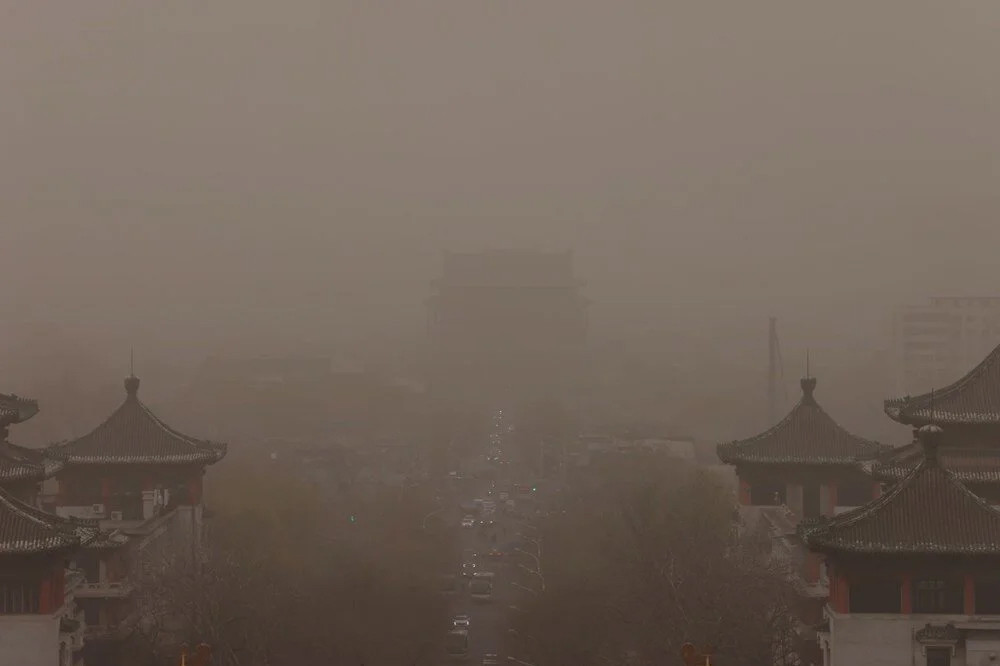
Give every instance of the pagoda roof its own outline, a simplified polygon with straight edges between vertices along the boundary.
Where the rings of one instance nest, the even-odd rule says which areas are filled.
[[[941,429],[930,424],[919,431],[925,459],[899,482],[879,498],[863,506],[833,517],[803,522],[799,528],[809,548],[818,551],[881,555],[909,555],[928,554],[951,555],[1000,555],[1000,512],[969,490],[950,472],[940,465],[937,455]]]
[[[941,425],[956,424],[991,424],[1000,425],[1000,346],[998,346],[979,364],[959,380],[941,389],[914,397],[910,396],[886,400],[884,404],[884,412],[895,421],[909,425],[920,426],[933,422]]]
[[[53,475],[62,467],[62,463],[47,456],[45,451],[32,449],[16,445],[4,440],[0,444],[0,484],[4,484],[24,480],[40,481]]]
[[[988,447],[964,447],[942,446],[938,454],[940,465],[949,471],[962,483],[1000,483],[1000,449]],[[868,471],[876,480],[894,482],[903,478],[922,462],[923,456],[920,443],[914,442],[893,450],[883,457],[871,463]]]
[[[87,544],[97,538],[100,533],[96,521],[84,521],[62,518],[31,506],[18,500],[0,488],[0,555],[17,555],[41,553],[61,550]]]
[[[48,458],[44,452],[15,445],[7,441],[8,426],[28,420],[39,411],[37,401],[10,394],[0,394],[0,484],[26,480],[41,481],[59,470],[60,464]]]
[[[861,460],[872,458],[889,449],[886,445],[856,436],[843,428],[819,406],[813,395],[817,379],[810,377],[801,380],[802,397],[785,418],[766,431],[753,437],[717,445],[717,456],[726,464],[774,464],[849,465]]]
[[[167,425],[152,413],[150,409],[138,399],[139,378],[132,376],[125,380],[126,399],[106,420],[89,433],[77,439],[49,447],[50,455],[71,465],[125,465],[148,464],[159,465],[182,464],[212,464],[225,456],[227,445],[194,438],[181,433]]]
[[[8,425],[22,422],[34,416],[39,410],[37,401],[32,399],[23,398],[13,394],[0,394],[0,426],[4,427]]]

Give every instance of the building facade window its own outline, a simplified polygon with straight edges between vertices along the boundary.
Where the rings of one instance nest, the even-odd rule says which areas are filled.
[[[849,613],[901,613],[901,581],[869,579],[851,583],[849,589]]]
[[[926,647],[926,666],[951,666],[952,662],[952,649],[949,647]]]
[[[934,578],[920,578],[914,580],[912,586],[912,612],[924,614],[962,614],[964,610],[964,587],[961,579]]]

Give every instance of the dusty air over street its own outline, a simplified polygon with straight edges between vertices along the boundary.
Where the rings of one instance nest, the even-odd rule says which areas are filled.
[[[1000,655],[1000,202],[1000,5],[988,2],[710,2],[574,0],[287,0],[0,2],[0,584],[0,665],[39,666],[673,666],[984,666]]]

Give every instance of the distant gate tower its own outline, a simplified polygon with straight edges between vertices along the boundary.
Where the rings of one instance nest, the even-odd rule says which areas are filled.
[[[561,397],[576,384],[582,364],[587,328],[587,301],[579,294],[583,283],[574,276],[572,252],[555,253],[519,250],[493,250],[476,253],[445,253],[442,277],[432,282],[433,294],[428,300],[428,330],[431,344],[430,379],[433,390],[440,396],[476,402],[506,405],[534,398]]]

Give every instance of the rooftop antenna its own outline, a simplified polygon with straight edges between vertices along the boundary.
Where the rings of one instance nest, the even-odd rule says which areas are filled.
[[[130,376],[135,376],[134,373],[134,347],[130,347]]]
[[[810,353],[808,347],[806,350],[806,372],[805,374],[807,379],[811,377],[810,372]]]

